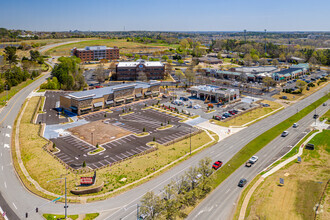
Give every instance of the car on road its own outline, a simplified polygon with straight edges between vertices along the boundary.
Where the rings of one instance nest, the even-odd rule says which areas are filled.
[[[163,98],[167,98],[167,95],[163,94],[162,96]]]
[[[257,162],[258,158],[258,156],[254,156],[256,155],[252,156],[249,160],[250,163],[255,164],[253,163]]]
[[[212,168],[216,170],[220,168],[222,166],[223,162],[219,160],[217,161],[213,164]]]
[[[318,114],[314,114],[313,117],[315,119],[316,119],[320,116]]]
[[[292,127],[295,128],[296,128],[300,125],[298,123],[294,123]]]
[[[327,103],[323,103],[323,106],[327,106]]]
[[[289,133],[288,131],[284,131],[281,135],[282,137],[286,137]]]
[[[244,187],[244,186],[247,182],[248,181],[244,178],[240,179],[240,180],[238,184],[239,187]]]

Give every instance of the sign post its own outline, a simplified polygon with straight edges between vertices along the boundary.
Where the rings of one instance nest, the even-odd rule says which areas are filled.
[[[280,181],[280,185],[283,186],[284,184],[284,180],[285,179],[281,178],[278,180]]]

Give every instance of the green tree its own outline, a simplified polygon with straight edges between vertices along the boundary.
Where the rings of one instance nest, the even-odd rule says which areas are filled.
[[[16,55],[16,51],[17,51],[16,47],[11,46],[7,46],[6,48],[5,46],[5,57],[7,61],[8,61],[10,65],[14,63],[15,65],[18,61],[18,56]]]
[[[277,86],[276,85],[275,79],[274,81],[271,77],[264,77],[263,80],[264,85],[266,86],[268,91],[269,91],[269,87],[273,86]]]
[[[152,219],[157,219],[157,215],[158,217],[163,211],[163,205],[161,200],[159,196],[155,195],[155,194],[152,190],[151,192],[147,192],[141,199],[141,206],[140,211],[139,209],[140,214],[144,214],[148,216],[148,218]]]

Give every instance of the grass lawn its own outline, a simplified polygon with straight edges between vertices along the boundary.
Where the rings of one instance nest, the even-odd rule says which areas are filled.
[[[254,193],[249,203],[245,219],[314,219],[315,213],[313,209],[320,200],[321,196],[326,184],[330,177],[329,166],[329,161],[330,143],[329,139],[330,131],[326,129],[325,131],[315,136],[311,141],[316,147],[315,151],[304,150],[301,164],[294,161],[289,164],[285,167],[267,178],[259,186]],[[330,216],[329,189],[325,193],[326,198],[322,198],[323,212],[319,214],[318,219],[329,219]],[[279,178],[284,178],[284,186],[279,186],[278,184]]]
[[[330,124],[330,110],[328,110],[320,119],[320,121],[327,120],[326,123],[329,124]]]
[[[91,214],[86,214],[84,219],[82,220],[90,220],[94,219],[99,216],[99,213],[89,213]]]
[[[224,122],[223,121],[213,120],[214,121],[215,121],[217,125],[228,127],[231,126],[241,126],[260,117],[273,111],[281,107],[282,107],[282,105],[276,102],[274,102],[267,100],[263,100],[262,103],[268,104],[271,106],[267,107],[264,107],[258,108],[248,112],[244,113],[240,113],[240,115],[234,118]]]
[[[43,217],[47,220],[62,219],[64,219],[65,216],[63,215],[47,214],[43,214]],[[78,215],[68,215],[67,217],[73,220],[74,220],[78,219]]]
[[[117,46],[119,47],[121,53],[131,53],[138,52],[141,50],[148,51],[152,52],[161,49],[167,49],[171,47],[177,47],[177,45],[169,45],[163,44],[165,45],[155,44],[145,44],[134,42],[127,42],[126,40],[122,39],[94,39],[96,40],[92,40],[79,42],[63,45],[56,47],[52,48],[48,51],[45,53],[48,55],[65,56],[70,55],[71,49],[75,47],[79,48],[83,48],[87,46],[106,46],[110,47]]]
[[[46,182],[49,180],[60,177],[67,172],[67,185],[69,190],[75,188],[81,176],[92,176],[92,172],[85,174],[76,174],[69,171],[47,152],[41,149],[48,141],[38,135],[40,125],[31,124],[30,122],[39,99],[39,97],[32,97],[30,100],[21,120],[19,136],[21,153],[23,162],[31,177],[40,184],[40,186],[49,191],[61,195],[63,194],[63,182],[57,181]],[[96,194],[101,194],[112,191],[142,178],[150,174],[186,154],[189,150],[189,138],[188,138],[168,146],[157,145],[158,150],[152,152],[144,155],[134,157],[121,163],[116,164],[112,166],[101,169],[97,171],[98,181],[104,182],[104,187],[102,191]],[[211,141],[211,138],[204,132],[192,136],[192,150],[193,150]],[[29,184],[27,184],[26,179],[22,178],[26,186],[35,193],[40,194]],[[17,169],[17,162],[15,154],[14,157],[14,162]],[[71,198],[78,197],[70,193],[68,194]],[[128,179],[124,182],[119,181],[124,178]],[[20,170],[17,172],[22,175]],[[111,195],[107,195],[109,198]]]

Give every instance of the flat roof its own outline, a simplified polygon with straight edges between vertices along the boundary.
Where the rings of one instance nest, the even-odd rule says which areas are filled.
[[[165,65],[162,62],[158,61],[152,61],[136,60],[138,61],[126,62],[119,62],[117,65],[117,67],[135,67],[139,65],[140,64],[142,64],[148,67],[162,67]]]
[[[208,92],[219,93],[225,93],[238,91],[238,89],[227,88],[211,85],[198,85],[200,86],[195,86],[191,87],[191,90],[196,90]]]
[[[97,50],[95,51],[99,50],[114,49],[113,47],[99,46],[87,46],[84,48],[75,48],[79,51],[88,51],[92,50],[90,51],[94,50],[92,51]]]
[[[137,81],[138,82],[130,83],[120,84],[107,87],[99,88],[91,90],[88,90],[71,93],[66,95],[66,97],[71,98],[82,100],[87,99],[93,98],[93,99],[102,97],[106,94],[112,94],[114,91],[132,87],[137,88],[143,88],[143,89],[151,87],[149,86],[160,85],[160,82],[156,81],[152,81],[148,82],[150,83]]]
[[[269,72],[277,70],[278,68],[274,66],[259,66],[255,67],[235,67],[234,69],[237,71],[239,71],[247,73],[251,73],[256,72],[254,73],[263,72]]]

